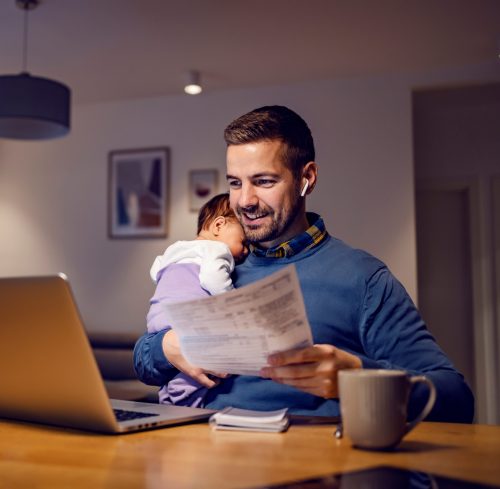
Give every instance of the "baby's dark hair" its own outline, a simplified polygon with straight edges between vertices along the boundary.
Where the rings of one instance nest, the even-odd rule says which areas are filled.
[[[231,219],[238,219],[229,204],[229,193],[223,193],[215,196],[203,205],[199,212],[197,234],[199,234],[202,230],[207,229],[210,225],[217,217],[222,216]]]

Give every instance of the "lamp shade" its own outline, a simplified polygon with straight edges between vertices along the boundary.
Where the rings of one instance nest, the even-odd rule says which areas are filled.
[[[70,128],[70,90],[66,85],[49,79],[29,75],[28,73],[22,73],[18,75],[6,75],[0,76],[0,137],[18,139],[48,139],[66,135]]]

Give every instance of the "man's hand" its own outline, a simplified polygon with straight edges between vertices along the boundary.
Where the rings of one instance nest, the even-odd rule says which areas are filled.
[[[163,351],[166,357],[171,364],[180,371],[192,378],[202,385],[208,388],[212,388],[219,383],[218,379],[213,379],[212,377],[226,378],[227,374],[209,372],[194,366],[187,361],[182,354],[178,338],[176,334],[173,330],[169,330],[163,337],[162,345]],[[210,377],[206,374],[210,374]]]
[[[338,397],[338,385],[337,374],[339,370],[346,369],[362,368],[362,362],[358,357],[328,344],[318,344],[300,349],[291,350],[270,355],[268,359],[269,366],[264,368],[260,372],[262,376],[283,384],[293,386],[301,390],[326,399]]]

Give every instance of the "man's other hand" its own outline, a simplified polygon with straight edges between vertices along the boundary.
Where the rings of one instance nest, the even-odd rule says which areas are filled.
[[[337,374],[339,370],[346,369],[362,368],[362,363],[359,357],[327,344],[317,344],[309,347],[291,350],[274,354],[268,357],[268,366],[261,370],[261,376],[283,384],[289,385],[314,395],[328,399],[338,397],[338,385]]]

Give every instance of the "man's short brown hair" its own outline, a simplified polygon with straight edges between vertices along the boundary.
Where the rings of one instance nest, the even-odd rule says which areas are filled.
[[[217,217],[222,216],[231,219],[238,220],[234,212],[229,205],[229,193],[223,193],[215,196],[202,206],[199,212],[197,234],[199,234],[203,229],[208,229],[210,225]]]
[[[278,140],[284,142],[284,149],[282,153],[283,161],[293,173],[296,178],[300,177],[301,169],[310,161],[314,161],[315,157],[314,143],[311,132],[305,121],[297,114],[287,107],[274,105],[261,107],[241,116],[228,125],[224,132],[224,138],[228,146],[264,141],[271,141]]]

